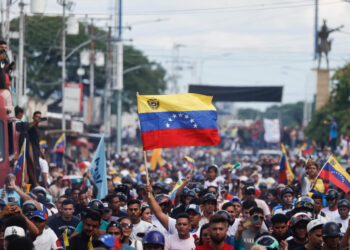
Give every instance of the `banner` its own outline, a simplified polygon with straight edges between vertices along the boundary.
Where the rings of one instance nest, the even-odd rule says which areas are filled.
[[[264,131],[265,129],[264,140],[268,143],[279,143],[280,141],[280,127],[279,120],[277,119],[264,119]]]
[[[92,163],[91,161],[90,174],[92,178],[98,189],[97,198],[99,200],[100,200],[106,196],[108,192],[107,183],[106,162],[105,152],[104,147],[104,136],[102,136],[96,151]]]

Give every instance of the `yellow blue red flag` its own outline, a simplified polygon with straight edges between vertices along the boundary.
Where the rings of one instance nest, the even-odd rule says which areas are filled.
[[[321,170],[319,174],[319,177],[321,177],[326,180],[328,180],[341,189],[347,194],[350,190],[350,176],[345,170],[338,162],[333,156],[330,156],[328,160],[324,165]]]
[[[19,157],[16,165],[14,169],[14,174],[16,178],[15,184],[21,187],[22,187],[23,175],[24,170],[25,166],[25,162],[26,146],[26,139],[24,139],[24,141],[22,145]]]
[[[192,158],[186,155],[184,158],[186,159],[188,165],[192,168],[194,168],[195,164],[195,160]]]
[[[183,183],[183,182],[180,178],[175,185],[172,191],[171,190],[170,197],[171,201],[174,201],[176,196],[176,194],[178,190]]]
[[[294,175],[291,169],[288,161],[287,154],[285,148],[283,144],[281,144],[282,154],[282,156],[280,162],[280,167],[278,179],[278,183],[291,184],[294,178]]]
[[[182,146],[214,146],[218,145],[220,141],[220,137],[218,133],[217,120],[217,113],[215,108],[212,103],[212,96],[208,96],[188,93],[189,94],[163,95],[137,95],[139,117],[141,128],[142,141],[144,150],[148,150],[158,148],[162,148]]]
[[[56,142],[53,149],[54,152],[59,152],[63,153],[65,150],[65,134],[62,134]]]

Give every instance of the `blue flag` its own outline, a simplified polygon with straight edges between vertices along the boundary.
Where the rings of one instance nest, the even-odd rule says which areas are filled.
[[[96,151],[92,163],[91,161],[90,174],[98,189],[97,198],[99,200],[100,200],[106,196],[108,192],[107,183],[106,162],[105,152],[104,147],[104,136],[102,136]]]

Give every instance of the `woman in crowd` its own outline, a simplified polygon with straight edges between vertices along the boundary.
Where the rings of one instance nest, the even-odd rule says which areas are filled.
[[[143,204],[141,207],[141,219],[147,222],[152,223],[152,215],[151,210],[147,204]]]

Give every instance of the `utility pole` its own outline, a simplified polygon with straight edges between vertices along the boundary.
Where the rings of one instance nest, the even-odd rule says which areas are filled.
[[[94,28],[93,19],[91,19],[90,32],[90,37],[91,41],[90,46],[90,89],[89,87],[90,93],[90,103],[89,101],[90,107],[90,125],[93,121],[94,114],[93,110],[94,104],[94,66],[95,60],[94,41]]]
[[[115,29],[115,33],[117,36],[117,40],[114,44],[113,50],[114,62],[116,62],[116,67],[113,68],[113,75],[114,87],[117,91],[117,146],[117,153],[120,154],[121,150],[121,139],[122,123],[121,119],[122,115],[122,101],[123,79],[123,54],[122,31],[122,0],[116,0],[116,15],[118,11],[118,16],[116,16]]]
[[[105,86],[104,107],[104,119],[105,133],[105,137],[110,137],[111,126],[111,122],[110,117],[111,119],[111,80],[112,82],[111,75],[112,68],[111,67],[112,61],[111,40],[111,34],[112,30],[110,26],[108,29],[107,51],[106,72],[106,78],[107,80]],[[110,143],[108,144],[107,153],[107,158],[109,158],[110,154]]]
[[[7,44],[8,48],[10,45],[10,12],[11,0],[7,0],[6,5],[6,14],[5,31],[5,40]]]
[[[315,31],[314,38],[314,60],[317,60],[318,56],[318,10],[319,0],[315,0],[315,29],[314,33]]]
[[[61,85],[62,89],[62,130],[65,131],[66,129],[65,108],[65,89],[66,69],[66,23],[65,14],[66,4],[66,0],[62,0],[63,13],[62,18],[62,64],[62,77],[61,75],[62,81]]]
[[[24,92],[23,86],[24,86],[23,82],[24,62],[24,9],[25,3],[24,5],[23,0],[21,0],[19,4],[20,10],[19,29],[19,51],[18,58],[19,56],[18,65],[18,73],[17,92],[17,103],[19,103],[19,101],[22,97],[25,91]]]
[[[0,0],[0,4],[1,18],[1,29],[2,33],[1,36],[4,41],[5,39],[5,31],[4,16],[4,11],[3,2],[4,1]]]

